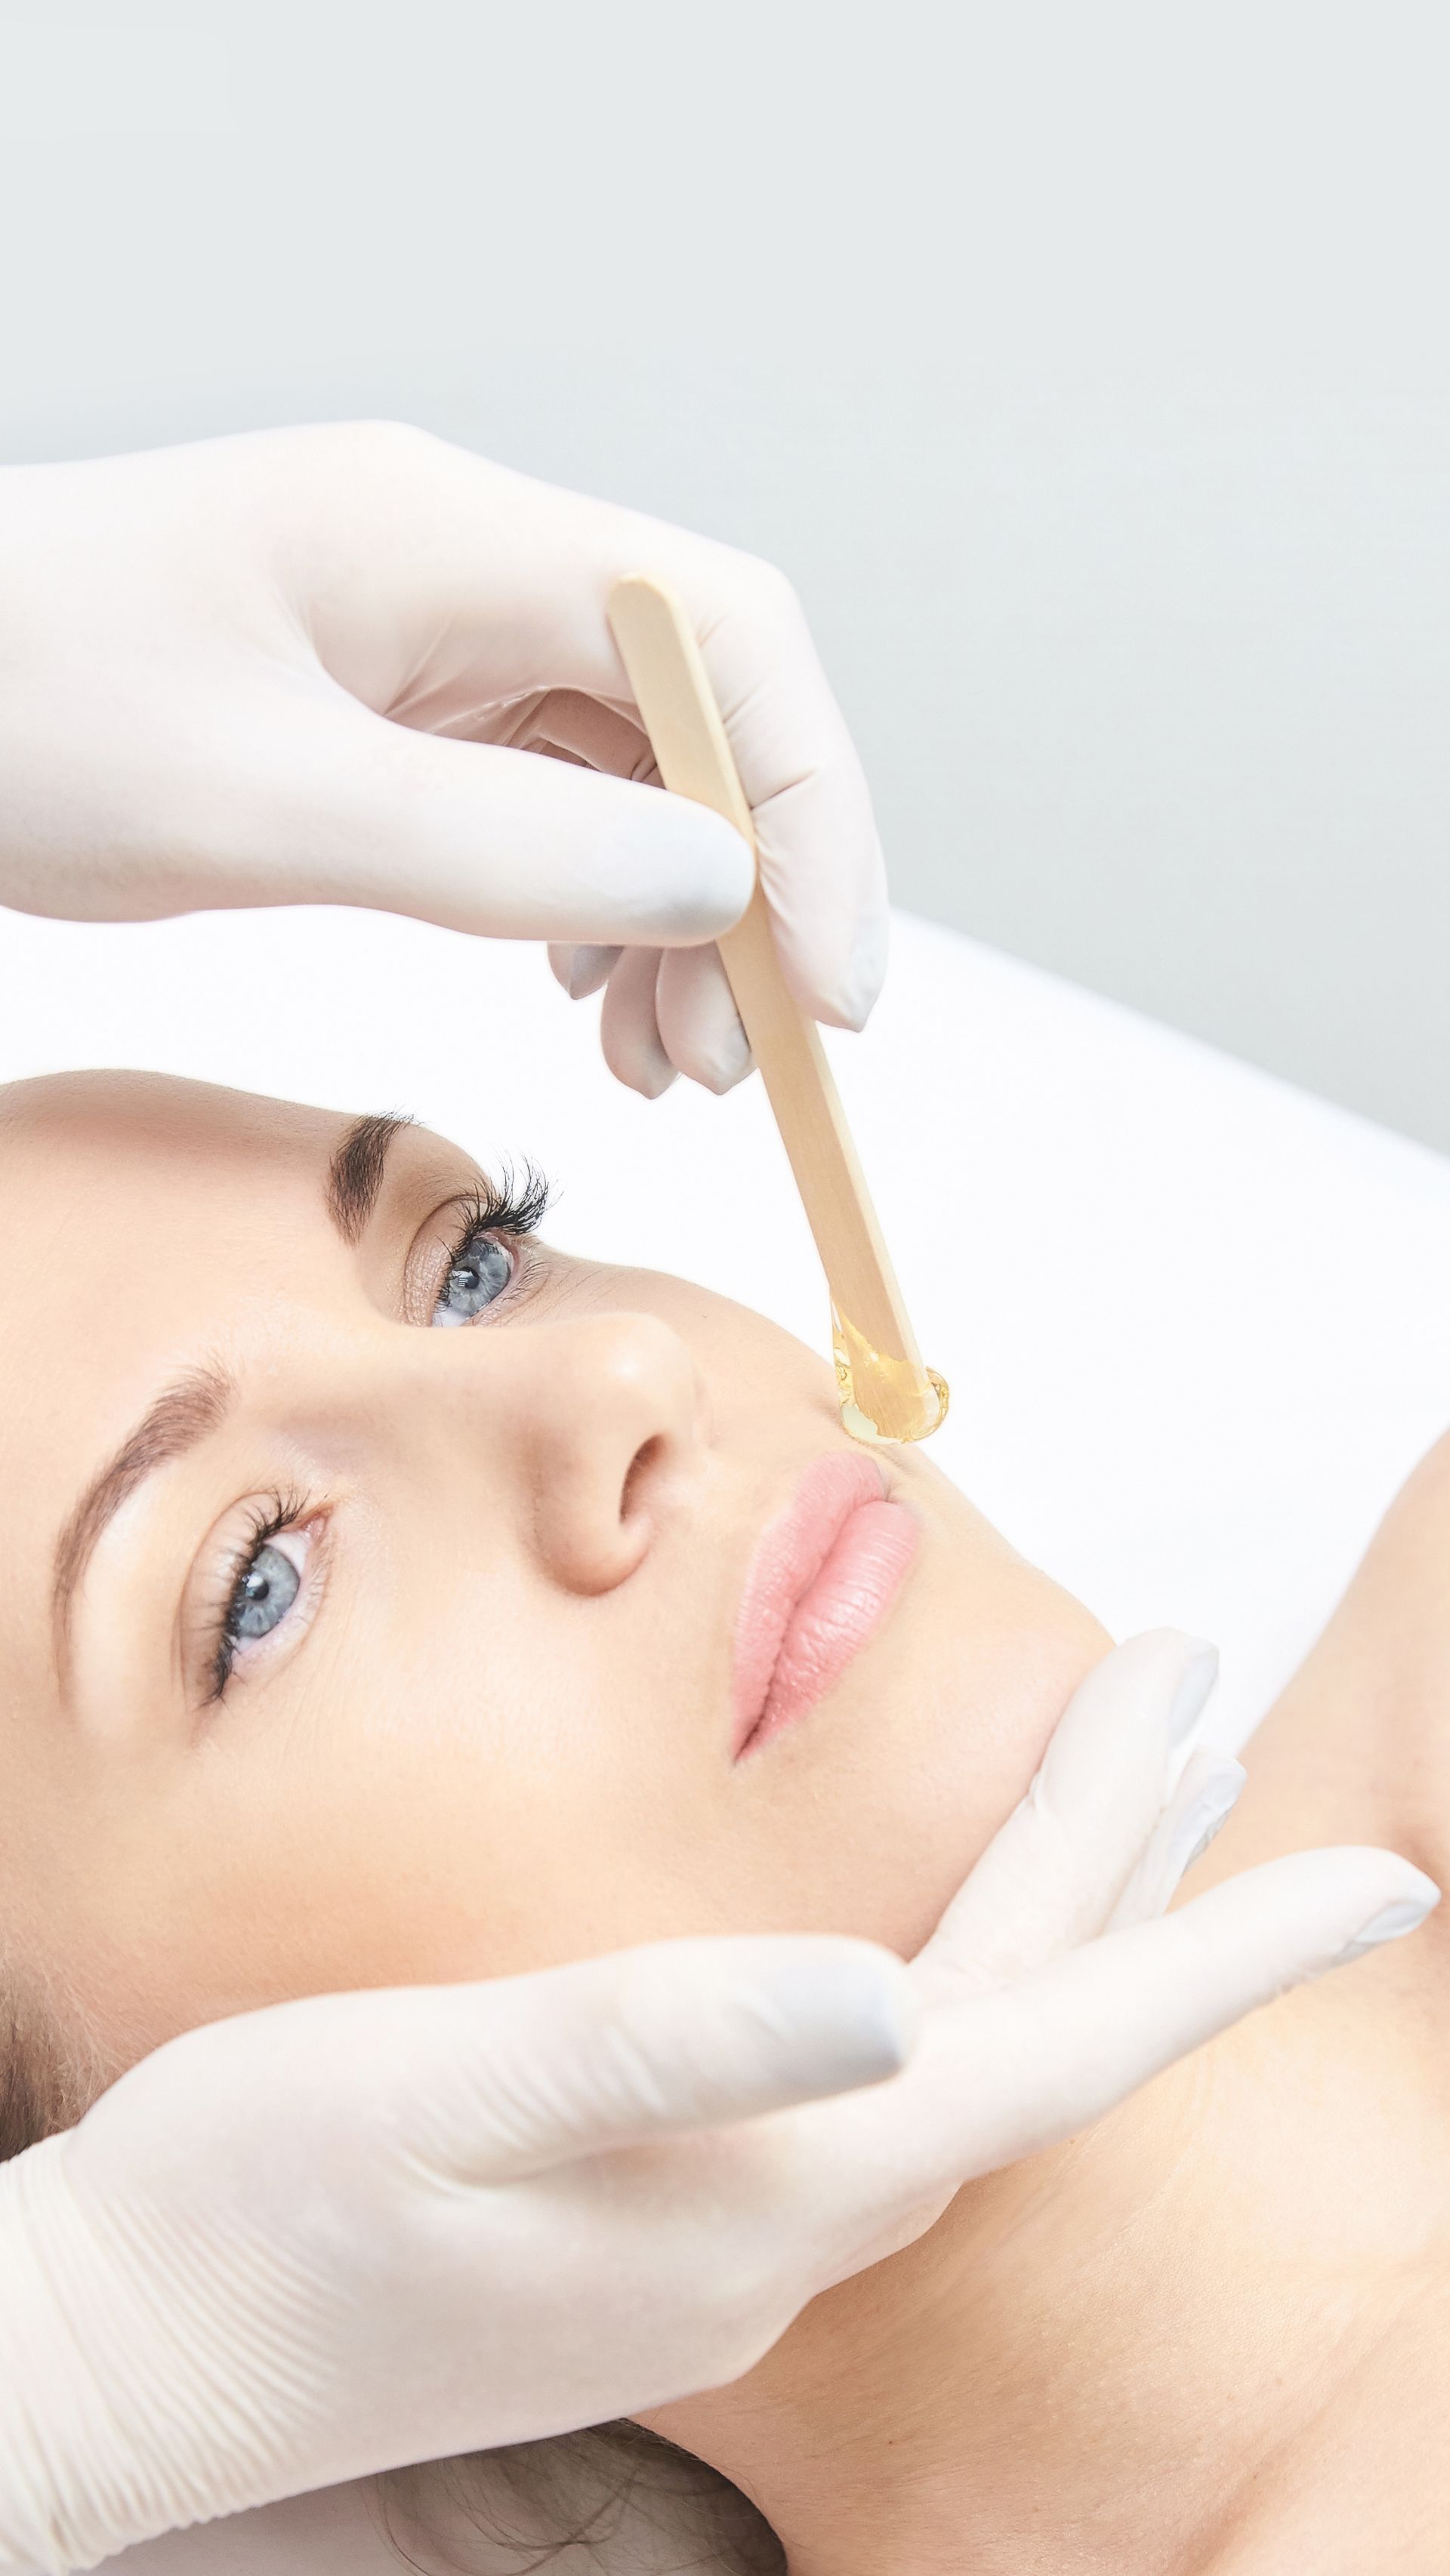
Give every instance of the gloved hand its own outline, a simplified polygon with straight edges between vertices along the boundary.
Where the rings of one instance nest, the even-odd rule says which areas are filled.
[[[1212,1678],[1211,1656],[1164,1631],[1116,1650],[1074,1695],[1035,1781],[910,1969],[867,1944],[815,1939],[688,1941],[497,1984],[304,2001],[213,2026],[169,2044],[121,2080],[71,2133],[29,2151],[0,2177],[0,2568],[78,2568],[161,2530],[410,2461],[558,2432],[719,2384],[751,2367],[816,2292],[923,2231],[962,2182],[1081,2127],[1179,2055],[1294,1983],[1419,1920],[1438,1893],[1408,1862],[1372,1849],[1298,1854],[1235,1878],[1162,1922],[1155,1917],[1243,1779],[1235,1763],[1182,1751]],[[851,2085],[873,2089],[803,2104],[805,2094]]]
[[[787,977],[803,1006],[825,1022],[859,1028],[877,995],[885,965],[885,881],[864,778],[788,583],[765,563],[645,517],[536,482],[405,427],[368,424],[265,433],[101,462],[0,472],[0,902],[31,912],[83,919],[145,918],[203,908],[294,903],[364,904],[479,933],[550,940],[559,977],[577,995],[607,979],[604,1052],[621,1079],[652,1095],[681,1070],[724,1090],[750,1061],[712,939],[741,915],[752,891],[749,854],[717,815],[661,791],[605,614],[611,583],[630,569],[666,577],[694,620],[759,834],[761,868]]]

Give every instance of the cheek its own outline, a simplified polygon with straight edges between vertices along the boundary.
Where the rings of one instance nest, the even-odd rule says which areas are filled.
[[[353,1595],[347,1618],[267,1689],[234,1691],[181,1762],[115,1764],[90,1849],[105,1859],[89,1876],[69,1926],[78,1990],[112,2073],[183,2028],[300,1994],[516,1973],[691,1928],[729,1928],[700,1896],[700,1737],[678,1718],[702,1705],[710,1676],[670,1657],[672,1725],[641,1700],[627,1589],[603,1601],[560,1601],[517,1568],[460,1569],[455,1555],[444,1579],[436,1565]]]
[[[925,1940],[957,1888],[1026,1792],[1073,1691],[1111,1646],[1111,1638],[1076,1601],[1025,1567],[1003,1588],[991,1619],[963,1636],[959,1671],[946,1676],[938,1695],[935,1734],[937,1796],[932,1806],[931,1858],[909,1900],[911,1944]]]
[[[984,1848],[1029,1787],[1070,1697],[1089,1671],[1110,1649],[1112,1640],[1095,1619],[1061,1594],[1054,1597],[1051,1618],[1032,1620],[993,1640],[981,1673],[981,1772],[985,1791],[980,1821],[980,1848]]]
[[[1110,1649],[1112,1640],[1098,1621],[1075,1599],[1030,1567],[1014,1563],[1009,1579],[1001,1584],[989,1616],[966,1638],[967,1658],[980,1719],[982,1749],[1009,1809],[1024,1792],[1037,1768],[1068,1699],[1086,1674]]]

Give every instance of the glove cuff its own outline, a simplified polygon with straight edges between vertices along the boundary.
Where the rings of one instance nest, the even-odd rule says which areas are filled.
[[[72,2187],[66,2166],[73,2139],[65,2133],[33,2146],[0,2170],[0,2576],[70,2576],[193,2516],[176,2456],[178,2426],[147,2400],[146,2321],[124,2273]]]
[[[107,2554],[108,2538],[86,2551],[94,2526],[87,2494],[94,2465],[105,2458],[115,2434],[61,2289],[75,2228],[62,2173],[63,2137],[33,2146],[0,2170],[0,2576],[62,2576]]]

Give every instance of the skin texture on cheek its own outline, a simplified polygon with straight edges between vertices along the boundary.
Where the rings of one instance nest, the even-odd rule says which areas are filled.
[[[695,1728],[702,1676],[655,1654],[642,1684],[638,1655],[570,1658],[477,1653],[477,1621],[467,1615],[403,1653],[378,1653],[355,1637],[264,1751],[249,1739],[244,1706],[219,1711],[213,1740],[178,1785],[134,1774],[124,1816],[93,1844],[104,1865],[86,1884],[81,1979],[121,2061],[197,2020],[325,1988],[513,1973],[644,1940],[696,1932],[841,1929],[914,1951],[1023,1786],[1062,1703],[1100,1643],[1079,1629],[1011,1631],[972,1659],[968,1678],[931,1650],[932,1621],[880,1638],[847,1706],[827,1706],[738,1774]],[[909,1663],[919,1677],[898,1697],[892,1668]]]
[[[730,1767],[722,1614],[690,1652],[680,1585],[680,1654],[664,1650],[652,1620],[645,1654],[629,1588],[550,1622],[517,1581],[506,1621],[487,1577],[400,1585],[381,1624],[352,1620],[277,1715],[237,1700],[214,1712],[208,1740],[178,1776],[138,1759],[90,1848],[102,1864],[75,1887],[70,1916],[81,1986],[120,2063],[193,2022],[314,1990],[512,1973],[650,1939],[709,1932],[808,1930],[858,1932],[910,1954],[927,1936],[958,1882],[1024,1788],[1059,1710],[1104,1641],[1086,1615],[993,1542],[978,1573],[978,1622],[943,1616],[937,1593],[957,1590],[964,1550],[948,1546],[918,1605],[905,1603],[831,1700],[761,1755]]]
[[[116,2066],[190,2024],[299,1993],[504,1974],[681,1933],[781,1930],[854,1932],[915,1950],[1030,1776],[1061,1706],[1108,1641],[1078,1605],[1017,1558],[924,1458],[905,1452],[890,1472],[916,1533],[907,1573],[878,1630],[807,1713],[748,1761],[733,1762],[732,1636],[760,1534],[826,1455],[845,1456],[830,1365],[757,1316],[680,1280],[546,1256],[541,1290],[479,1330],[428,1336],[387,1310],[398,1250],[386,1233],[343,1247],[321,1209],[317,1179],[346,1121],[162,1084],[158,1111],[129,1110],[118,1142],[94,1109],[61,1122],[11,1193],[47,1239],[77,1203],[111,1259],[104,1353],[77,1339],[44,1280],[6,1280],[3,1321],[86,1416],[70,1427],[76,1462],[93,1460],[119,1375],[145,1400],[160,1373],[217,1354],[238,1376],[241,1490],[295,1478],[331,1513],[327,1590],[300,1646],[201,1714],[149,1712],[144,1648],[117,1657],[118,1722],[76,1727],[36,1701],[17,1712],[10,1778],[33,1783],[0,1830],[13,1895]],[[415,1134],[394,1149],[449,1170],[451,1149]]]

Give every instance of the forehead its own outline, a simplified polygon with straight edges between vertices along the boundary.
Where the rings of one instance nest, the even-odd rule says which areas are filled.
[[[337,1286],[356,1231],[346,1212],[364,1166],[363,1205],[382,1176],[379,1136],[403,1122],[368,1119],[151,1075],[74,1074],[0,1089],[0,1205],[5,1209],[5,1257],[0,1266],[0,1333],[39,1367],[50,1357],[67,1374],[119,1382],[147,1346],[174,1351],[198,1330],[216,1330],[268,1298],[312,1298]],[[407,1175],[419,1187],[462,1159],[429,1131],[410,1128],[388,1159],[392,1190]],[[343,1206],[328,1180],[341,1171]]]
[[[64,1517],[75,1489],[180,1369],[207,1361],[217,1344],[277,1313],[292,1298],[316,1300],[340,1280],[347,1255],[325,1212],[324,1185],[329,1161],[352,1123],[341,1116],[201,1085],[138,1077],[90,1075],[12,1086],[0,1092],[0,1204],[6,1213],[0,1279],[0,1345],[5,1355],[0,1433],[9,1471],[0,1498],[0,1526],[21,1506],[31,1526]]]
[[[205,1084],[127,1073],[66,1074],[0,1088],[0,1178],[8,1191],[18,1188],[45,1194],[46,1180],[131,1185],[145,1175],[203,1185],[214,1171],[263,1166],[279,1180],[314,1169],[332,1150],[349,1122],[334,1113]]]
[[[0,1203],[5,1216],[0,1274],[0,1442],[8,1467],[0,1486],[0,1534],[14,1578],[12,1612],[82,1487],[179,1368],[205,1359],[219,1330],[285,1295],[289,1276],[314,1289],[329,1246],[342,1250],[325,1215],[322,1192],[327,1165],[350,1122],[332,1114],[197,1085],[133,1076],[83,1075],[10,1086],[0,1091]]]
[[[197,1290],[204,1282],[222,1306],[284,1249],[293,1263],[327,1247],[322,1175],[348,1122],[330,1114],[201,1085],[88,1075],[11,1088],[0,1096],[0,1201],[6,1209],[6,1257],[0,1268],[0,1320],[7,1338],[70,1373],[123,1377],[141,1323],[145,1339],[164,1346],[196,1320]]]

